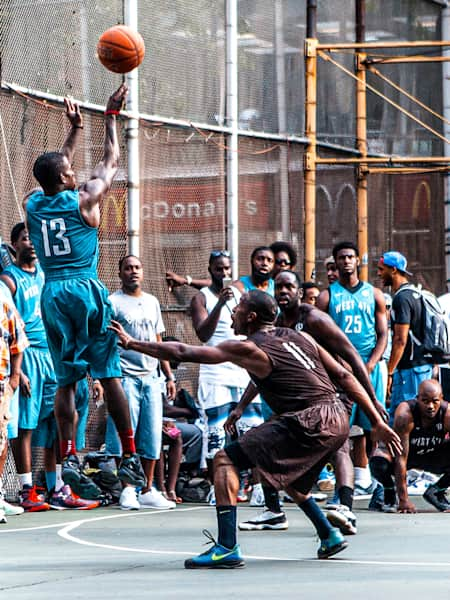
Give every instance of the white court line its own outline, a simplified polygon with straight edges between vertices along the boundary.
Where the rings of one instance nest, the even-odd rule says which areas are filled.
[[[169,511],[164,510],[138,513],[134,511],[132,513],[115,515],[81,520],[72,522],[57,532],[59,536],[71,542],[82,545],[124,552],[144,553],[158,555],[183,556],[191,556],[196,555],[198,551],[187,552],[177,551],[142,549],[131,547],[97,543],[84,540],[69,533],[84,524],[96,521],[125,517],[137,516],[141,514],[154,515]],[[371,565],[384,566],[419,567],[433,567],[437,568],[450,567],[450,562],[396,561],[360,560],[347,559],[339,557],[327,559],[335,564]],[[244,555],[244,558],[255,560],[289,562],[317,562],[318,558],[298,558],[274,556]],[[197,510],[201,510],[208,507],[194,507],[183,509],[178,508],[176,512]]]

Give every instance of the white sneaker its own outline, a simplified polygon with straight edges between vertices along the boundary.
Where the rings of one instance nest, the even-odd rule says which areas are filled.
[[[9,503],[7,501],[0,497],[0,510],[2,510],[3,511],[5,516],[16,516],[21,514],[24,513],[24,508],[20,506],[16,506]]]
[[[215,492],[214,487],[215,486],[211,485],[210,489],[206,498],[206,502],[211,506],[215,506],[216,504]]]
[[[5,511],[2,509],[0,509],[0,524],[3,523],[7,523],[7,520],[5,515]]]
[[[265,501],[263,489],[261,483],[258,483],[253,486],[253,489],[250,502],[250,506],[263,506],[265,505]]]
[[[345,535],[355,535],[357,532],[356,517],[346,505],[337,505],[329,504],[324,508],[328,509],[326,513],[326,517],[333,527],[337,527]]]
[[[138,502],[142,507],[158,509],[172,509],[176,507],[176,503],[172,501],[167,500],[159,491],[152,487],[150,490],[144,493],[138,493]]]
[[[125,486],[122,491],[119,499],[119,503],[120,509],[125,510],[140,510],[140,505],[137,497],[136,490],[133,486]]]

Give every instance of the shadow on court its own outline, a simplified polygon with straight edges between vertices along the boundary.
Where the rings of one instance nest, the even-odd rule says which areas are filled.
[[[421,513],[413,515],[380,514],[366,511],[367,501],[355,501],[355,510],[358,520],[358,535],[348,537],[349,547],[334,558],[324,561],[315,560],[318,542],[309,523],[294,505],[285,506],[290,525],[287,531],[241,532],[239,539],[246,561],[246,568],[235,570],[186,571],[183,567],[184,559],[207,549],[202,529],[206,528],[216,535],[215,508],[202,505],[182,505],[171,511],[149,511],[124,512],[112,507],[90,511],[52,511],[8,518],[8,524],[0,525],[0,590],[2,598],[43,600],[60,597],[91,599],[134,598],[197,598],[309,598],[343,600],[360,597],[365,600],[399,598],[402,593],[410,600],[430,598],[437,600],[450,598],[450,515],[436,512],[419,498],[413,498]],[[237,518],[246,519],[256,512],[254,508],[240,505]]]

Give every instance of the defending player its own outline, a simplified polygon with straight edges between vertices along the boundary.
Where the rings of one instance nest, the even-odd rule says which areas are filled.
[[[176,343],[155,343],[138,341],[131,338],[117,322],[112,321],[112,328],[117,332],[124,347],[162,359],[216,364],[228,360],[246,369],[276,415],[271,420],[249,431],[236,441],[217,453],[214,460],[215,472],[216,508],[219,533],[217,542],[210,550],[185,562],[185,568],[234,568],[243,566],[244,562],[236,538],[236,508],[240,469],[257,467],[262,478],[277,489],[286,489],[316,528],[321,541],[318,551],[318,558],[327,558],[344,549],[347,544],[339,530],[332,528],[309,493],[321,469],[333,451],[340,447],[348,435],[349,427],[346,409],[337,397],[330,377],[341,386],[366,412],[371,421],[374,439],[384,440],[395,455],[401,450],[400,439],[384,422],[373,406],[368,395],[350,372],[342,367],[307,334],[298,333],[290,329],[273,327],[278,312],[276,301],[263,291],[255,290],[243,295],[232,316],[234,333],[249,336],[245,341],[228,340],[214,347],[197,347]]]
[[[121,108],[128,89],[123,83],[109,98],[105,113],[104,157],[95,168],[89,180],[77,189],[72,161],[79,133],[83,126],[79,105],[66,100],[66,113],[72,127],[61,151],[45,153],[37,158],[32,172],[43,189],[30,194],[25,203],[28,231],[46,278],[45,286],[42,295],[42,313],[58,384],[55,406],[63,463],[63,479],[82,497],[84,483],[76,453],[73,426],[75,383],[85,377],[88,367],[93,378],[100,380],[105,390],[109,411],[115,423],[122,443],[123,457],[118,474],[123,481],[139,486],[146,484],[140,462],[136,453],[127,400],[120,383],[121,370],[115,336],[108,328],[111,312],[107,289],[98,279],[97,271],[98,253],[98,229],[100,222],[100,201],[109,189],[118,167],[119,151],[115,119]]]

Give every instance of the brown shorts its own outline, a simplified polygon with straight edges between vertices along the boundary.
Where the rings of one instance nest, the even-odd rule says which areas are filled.
[[[237,468],[257,467],[262,481],[280,490],[292,486],[299,492],[308,493],[311,489],[324,465],[328,462],[330,455],[342,445],[348,437],[349,429],[348,414],[344,406],[339,400],[322,403],[318,403],[301,411],[275,416],[269,421],[250,430],[235,442],[226,447],[225,451]]]

